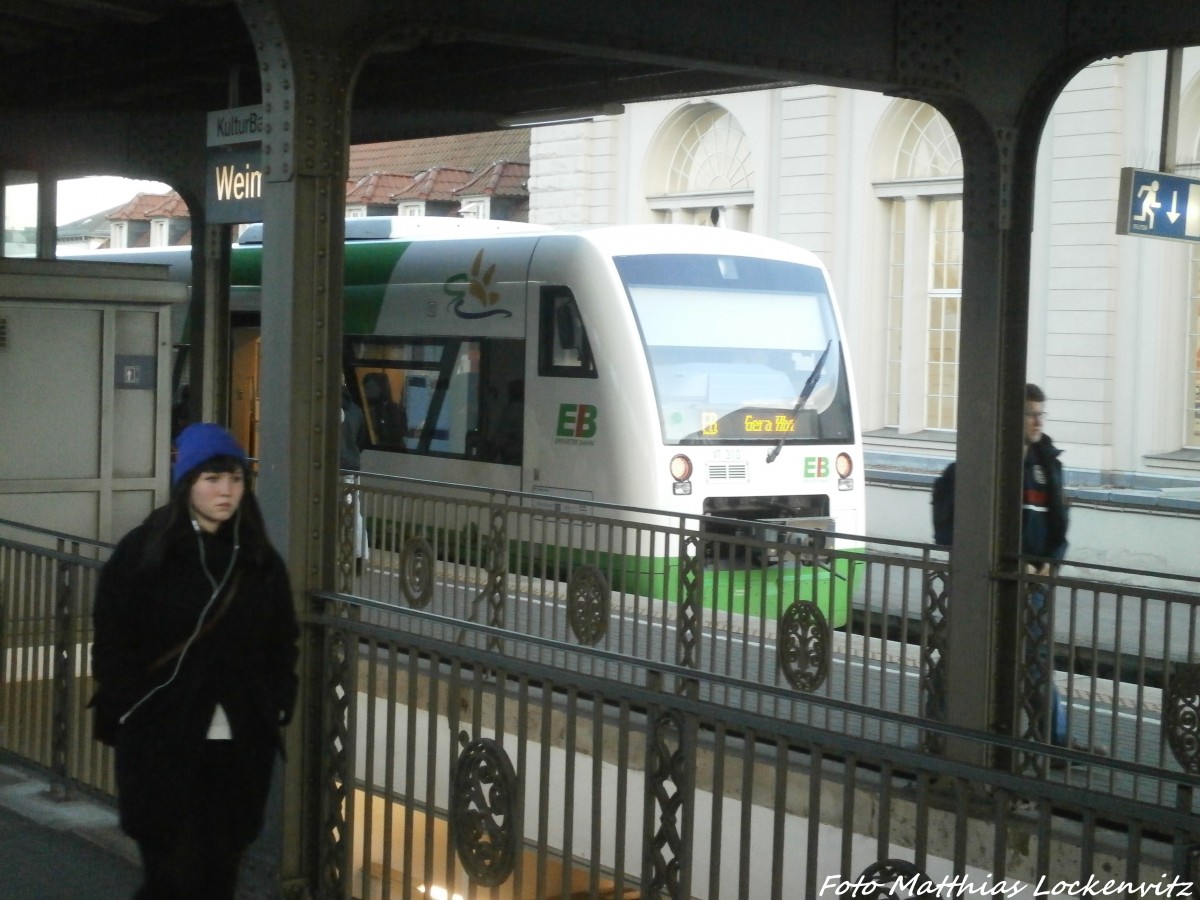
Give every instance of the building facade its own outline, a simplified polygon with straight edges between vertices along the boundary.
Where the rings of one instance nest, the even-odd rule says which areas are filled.
[[[938,110],[917,101],[840,88],[805,86],[628,106],[623,116],[534,129],[531,146],[530,222],[565,226],[625,222],[690,222],[751,231],[810,248],[829,267],[850,335],[868,457],[877,483],[901,486],[910,473],[924,473],[923,484],[953,456],[956,431],[962,252],[962,160],[954,130]],[[1079,72],[1059,98],[1040,143],[1032,244],[1028,379],[1042,385],[1049,397],[1047,430],[1062,448],[1076,501],[1165,508],[1189,515],[1200,492],[1200,243],[1121,235],[1116,230],[1121,167],[1161,171],[1166,51],[1102,60]],[[1183,50],[1173,172],[1200,177],[1200,49]],[[914,498],[880,489],[871,515],[879,533],[927,540],[927,495],[912,529]]]

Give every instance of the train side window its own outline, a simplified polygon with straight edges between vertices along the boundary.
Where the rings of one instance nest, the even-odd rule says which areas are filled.
[[[517,339],[370,338],[349,340],[346,345],[347,381],[353,396],[362,406],[368,426],[370,449],[438,456],[451,456],[519,466],[522,457],[525,342]]]
[[[540,295],[539,318],[539,374],[547,376],[596,378],[596,368],[586,331],[573,294],[566,286],[542,286]]]
[[[367,424],[370,448],[397,451],[412,451],[416,449],[421,435],[410,423],[409,402],[421,391],[409,392],[415,381],[435,383],[445,348],[437,343],[420,344],[383,339],[350,339],[346,344],[347,381],[352,397],[362,408]]]
[[[396,399],[403,396],[401,388],[402,374],[400,370],[357,368],[355,372],[355,379],[360,388],[361,404],[367,424],[370,444],[376,447],[404,450],[407,431],[406,414],[402,400]]]
[[[523,458],[525,383],[525,341],[510,339],[486,339],[481,344],[478,433],[474,445],[468,446],[468,456],[484,461],[519,466]]]

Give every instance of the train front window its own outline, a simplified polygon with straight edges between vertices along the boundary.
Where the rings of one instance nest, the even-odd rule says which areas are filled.
[[[617,264],[635,311],[656,394],[664,439],[667,444],[752,443],[845,443],[853,441],[853,421],[841,339],[824,278],[817,268],[773,260],[676,254],[617,258]]]

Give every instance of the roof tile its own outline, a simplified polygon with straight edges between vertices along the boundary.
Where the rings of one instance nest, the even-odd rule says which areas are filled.
[[[365,175],[376,172],[415,173],[437,166],[447,166],[475,171],[500,159],[528,164],[530,160],[530,129],[526,128],[401,141],[356,145],[349,148],[349,178],[356,181]]]

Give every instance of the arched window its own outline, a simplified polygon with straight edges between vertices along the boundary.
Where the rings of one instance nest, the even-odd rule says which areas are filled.
[[[1188,343],[1185,364],[1186,378],[1183,445],[1189,448],[1200,448],[1200,244],[1192,243],[1189,253],[1188,291]],[[1180,104],[1179,139],[1175,172],[1191,178],[1200,177],[1200,77],[1198,77],[1184,94]]]
[[[945,118],[930,106],[905,100],[903,132],[895,158],[892,176],[894,180],[914,180],[935,177],[962,177],[962,158],[957,139]]]
[[[958,142],[946,119],[933,107],[911,100],[896,101],[882,120],[875,147],[876,195],[888,203],[890,228],[887,288],[887,331],[883,423],[904,433],[956,429],[962,260],[962,159]]]
[[[1187,405],[1184,415],[1185,422],[1184,446],[1191,448],[1200,447],[1200,246],[1193,246],[1190,251],[1190,259],[1188,283],[1189,298],[1188,339],[1188,352],[1185,366],[1187,373],[1187,389],[1185,393],[1185,401]]]
[[[709,225],[749,231],[753,206],[754,174],[753,157],[746,134],[732,114],[713,103],[695,103],[683,107],[667,118],[653,142],[647,157],[645,179],[647,201],[659,221]]]

